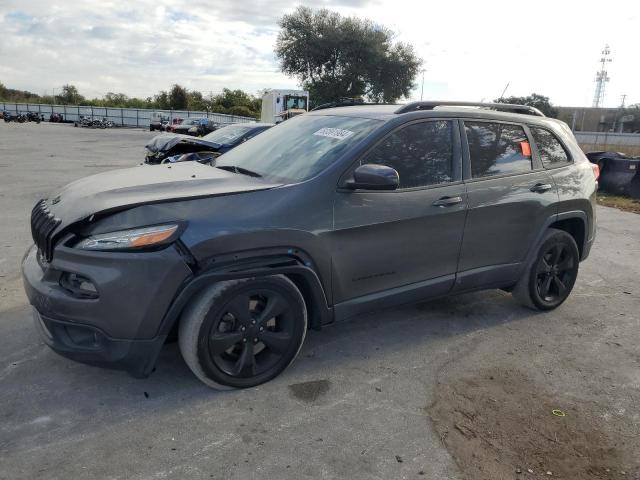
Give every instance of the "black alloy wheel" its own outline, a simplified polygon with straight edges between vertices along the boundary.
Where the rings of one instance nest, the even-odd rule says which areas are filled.
[[[209,385],[218,388],[242,388],[255,386],[274,378],[291,363],[297,354],[305,337],[307,326],[306,307],[302,296],[294,284],[284,276],[277,276],[220,282],[204,293],[193,308],[186,313],[180,324],[180,346],[187,363],[198,377]]]
[[[570,289],[575,281],[578,259],[574,257],[573,253],[568,246],[562,243],[556,243],[540,256],[537,266],[536,275],[536,286],[539,297],[545,303],[552,304],[565,299]]]
[[[537,256],[530,261],[526,270],[520,279],[512,289],[512,295],[521,303],[530,308],[540,310],[551,310],[562,304],[570,294],[577,278],[580,259],[580,254],[574,237],[567,232],[559,229],[550,228],[545,234],[537,250]]]
[[[264,373],[280,362],[287,351],[294,336],[295,320],[292,309],[284,295],[278,291],[267,289],[257,289],[246,292],[239,293],[221,309],[213,313],[217,317],[212,321],[208,337],[208,346],[209,354],[214,364],[225,373],[234,377],[250,378]]]

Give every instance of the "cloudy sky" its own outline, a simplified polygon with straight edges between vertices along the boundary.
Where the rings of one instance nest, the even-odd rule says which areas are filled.
[[[621,94],[627,94],[627,103],[640,103],[640,58],[638,43],[640,23],[640,2],[634,0],[600,2],[555,0],[519,1],[333,0],[297,1],[285,0],[138,0],[132,1],[98,0],[0,0],[0,81],[8,87],[48,93],[66,83],[74,83],[85,96],[101,96],[110,91],[145,97],[176,83],[198,90],[216,93],[224,87],[241,88],[253,94],[263,88],[295,88],[296,80],[280,74],[273,51],[279,17],[301,3],[314,7],[324,6],[348,15],[364,16],[395,30],[398,40],[413,44],[425,63],[424,98],[436,99],[491,100],[499,96],[508,83],[507,95],[525,95],[535,92],[549,96],[554,104],[591,106],[600,51],[607,42],[612,51],[605,105],[618,106]],[[421,77],[411,98],[419,100]]]

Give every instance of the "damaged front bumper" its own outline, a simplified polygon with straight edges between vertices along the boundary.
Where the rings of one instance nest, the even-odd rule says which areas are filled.
[[[181,256],[173,247],[153,252],[92,252],[57,246],[51,263],[46,263],[39,259],[35,247],[30,248],[23,259],[22,268],[25,291],[33,308],[36,327],[45,343],[61,355],[84,363],[128,371],[135,376],[146,376],[151,372],[168,332],[161,332],[161,323],[176,293],[192,273]],[[69,286],[68,275],[83,279],[96,294],[88,295]]]

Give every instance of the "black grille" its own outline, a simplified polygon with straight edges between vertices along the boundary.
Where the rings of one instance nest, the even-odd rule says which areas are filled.
[[[53,252],[52,235],[56,227],[60,224],[61,220],[57,218],[49,211],[45,200],[40,200],[34,207],[31,214],[31,228],[33,240],[41,254],[47,261],[51,261]]]

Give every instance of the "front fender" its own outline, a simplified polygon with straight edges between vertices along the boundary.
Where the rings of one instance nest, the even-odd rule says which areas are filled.
[[[287,249],[283,252],[261,252],[261,256],[252,255],[248,252],[239,252],[227,255],[217,261],[215,266],[200,273],[183,284],[170,306],[161,323],[158,334],[168,336],[186,305],[193,299],[205,288],[214,283],[226,280],[283,274],[290,278],[298,287],[305,298],[309,309],[310,326],[315,329],[320,329],[321,325],[333,322],[333,310],[329,306],[323,285],[310,260],[305,260],[306,255],[301,251],[293,249]]]

